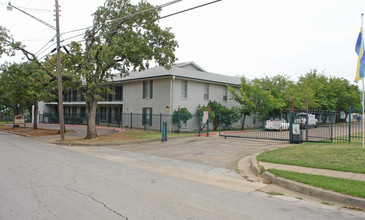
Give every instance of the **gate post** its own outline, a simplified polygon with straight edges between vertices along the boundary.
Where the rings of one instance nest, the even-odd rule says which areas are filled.
[[[132,111],[130,115],[131,115],[130,122],[131,122],[130,127],[132,130],[133,128],[133,124],[132,117],[133,119],[133,114]]]
[[[306,112],[306,142],[308,142],[308,118],[309,120],[308,113],[308,109]]]
[[[221,133],[221,115],[219,115],[219,137]]]
[[[333,141],[333,113],[330,113],[331,119],[331,144]]]
[[[208,114],[207,127],[207,137],[209,137],[209,123],[210,115],[209,117],[209,112],[208,110]]]
[[[199,127],[198,132],[199,130],[199,138],[201,135],[201,117],[199,113],[198,115]]]
[[[348,115],[349,119],[348,117],[349,121],[349,142],[351,142],[351,107],[349,107],[349,117]]]
[[[290,110],[289,115],[289,143],[292,143],[292,126],[293,122],[292,117],[292,113]]]
[[[178,112],[178,133],[180,133],[180,125],[181,121],[180,123],[181,119],[180,112]]]

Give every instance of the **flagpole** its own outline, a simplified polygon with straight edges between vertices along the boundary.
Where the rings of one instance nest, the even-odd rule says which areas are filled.
[[[362,78],[362,149],[364,149],[364,145],[365,129],[365,124],[364,109],[364,78]]]
[[[364,84],[364,76],[362,79],[362,149],[364,149],[365,141],[365,116],[364,118],[365,113],[364,106],[365,101],[364,92],[365,89]],[[364,33],[363,25],[364,21],[364,15],[365,14],[361,13],[361,32]],[[360,36],[362,37],[362,43],[361,45],[363,48],[360,49],[364,52],[364,36]],[[364,57],[364,54],[363,55]]]

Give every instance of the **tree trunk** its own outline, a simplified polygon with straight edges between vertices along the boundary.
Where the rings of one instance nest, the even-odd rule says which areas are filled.
[[[85,138],[86,140],[97,138],[96,125],[96,113],[97,101],[89,101],[87,102],[88,112],[87,130],[87,134]]]
[[[18,104],[15,104],[14,111],[14,116],[19,115],[19,114],[20,110],[19,112],[20,107],[19,109]]]
[[[241,130],[244,130],[245,124],[246,115],[244,115],[242,121]]]
[[[38,101],[39,100],[35,99],[34,107],[33,118],[34,116],[33,129],[38,129]]]

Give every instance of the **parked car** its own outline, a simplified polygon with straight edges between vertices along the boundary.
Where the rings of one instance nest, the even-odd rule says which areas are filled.
[[[302,128],[302,129],[306,127],[306,113],[298,113],[294,121],[295,124],[300,124],[300,128]],[[308,126],[312,126],[317,127],[318,121],[313,114],[308,114]]]
[[[281,118],[271,118],[265,122],[265,130],[277,130],[281,131],[284,130],[288,130],[289,128],[289,124],[285,119]]]

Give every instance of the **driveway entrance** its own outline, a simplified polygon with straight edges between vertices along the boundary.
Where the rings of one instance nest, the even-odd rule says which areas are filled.
[[[112,146],[114,148],[118,148],[124,151],[134,152],[179,160],[194,163],[200,163],[226,169],[234,170],[236,163],[241,157],[268,150],[275,149],[279,147],[288,146],[289,144],[279,141],[258,140],[230,138],[226,139],[219,137],[212,136],[210,137],[188,137],[184,138],[170,139],[166,142],[154,142],[135,145]]]

